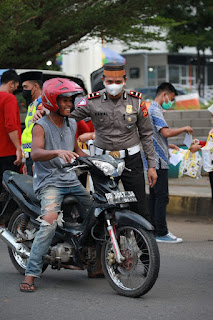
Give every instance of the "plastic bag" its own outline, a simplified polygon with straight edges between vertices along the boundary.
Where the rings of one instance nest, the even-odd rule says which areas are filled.
[[[193,178],[199,178],[201,175],[202,162],[202,158],[199,153],[200,152],[191,153],[189,149],[184,156],[179,168],[179,178],[183,176],[184,175],[186,175]]]
[[[213,171],[213,134],[211,133],[210,133],[207,140],[206,145],[201,149],[202,151],[203,165],[203,169],[208,172],[209,172]]]

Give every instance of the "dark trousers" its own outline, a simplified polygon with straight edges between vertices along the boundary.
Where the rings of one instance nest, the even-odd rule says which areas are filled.
[[[209,172],[209,177],[211,189],[212,195],[212,203],[213,201],[213,171],[211,172]]]
[[[149,211],[151,222],[155,228],[155,232],[157,236],[163,236],[167,234],[168,232],[167,224],[166,219],[166,207],[169,201],[168,186],[168,169],[158,169],[160,170],[156,170],[158,176],[157,181],[154,187],[150,188],[149,205]]]
[[[129,156],[129,155],[125,157],[125,164],[126,168],[131,169],[131,171],[124,170],[120,178],[126,191],[133,191],[138,201],[138,202],[134,203],[130,203],[130,209],[150,221],[146,200],[145,185],[144,172],[143,168],[143,164],[140,151],[139,153]]]
[[[13,163],[16,159],[16,155],[12,156],[0,157],[0,195],[4,190],[4,189],[2,185],[3,172],[6,170],[12,170],[10,171],[20,172],[20,166],[17,166]],[[3,205],[0,201],[0,210],[2,210]]]
[[[31,158],[31,157],[27,158],[26,160],[27,174],[31,176],[33,176],[33,169],[32,171],[33,162]]]

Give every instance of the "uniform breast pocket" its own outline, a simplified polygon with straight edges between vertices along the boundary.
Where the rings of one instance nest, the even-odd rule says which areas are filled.
[[[108,115],[107,112],[95,112],[95,116],[94,118],[95,124],[99,126],[104,127],[107,125],[108,125],[110,120]]]
[[[131,130],[136,127],[135,126],[137,120],[137,116],[133,114],[123,114],[123,122],[125,126],[128,130]]]

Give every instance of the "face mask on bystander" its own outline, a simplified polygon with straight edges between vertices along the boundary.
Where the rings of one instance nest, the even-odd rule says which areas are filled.
[[[172,105],[172,101],[169,100],[168,95],[167,96],[168,101],[166,104],[165,99],[164,97],[164,103],[163,101],[162,107],[165,111],[166,110],[170,109]]]
[[[113,96],[117,96],[122,90],[124,85],[124,83],[120,84],[115,84],[115,83],[108,85],[104,83],[106,89],[109,94]]]

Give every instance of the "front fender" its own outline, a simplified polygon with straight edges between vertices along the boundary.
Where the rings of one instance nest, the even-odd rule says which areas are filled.
[[[150,231],[154,230],[154,228],[151,224],[150,222],[149,222],[144,218],[138,214],[134,212],[129,210],[125,210],[119,211],[117,210],[115,213],[115,218],[116,224],[118,227],[129,226],[137,228],[142,228]]]

